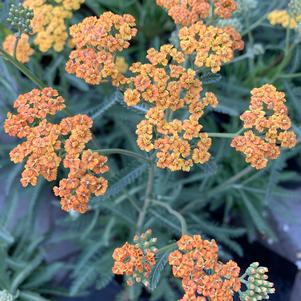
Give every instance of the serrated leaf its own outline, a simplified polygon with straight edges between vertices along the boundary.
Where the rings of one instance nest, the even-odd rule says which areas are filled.
[[[104,102],[98,105],[90,110],[85,113],[94,120],[99,117],[101,116],[108,110],[117,102],[118,102],[120,97],[120,93],[115,92],[115,93],[106,99],[105,100]]]
[[[216,73],[206,73],[201,76],[201,80],[203,84],[204,85],[213,84],[219,82],[222,78],[222,76],[220,74]]]
[[[168,261],[168,256],[170,252],[165,252],[160,258],[157,262],[152,271],[150,278],[150,289],[153,290],[157,287],[161,277],[161,274],[165,267]]]
[[[148,166],[147,164],[143,164],[138,166],[128,172],[113,184],[111,184],[104,197],[98,198],[98,200],[104,200],[117,195],[125,188],[129,185],[131,184],[138,178],[147,170]]]
[[[247,211],[249,215],[253,221],[253,223],[257,230],[262,234],[266,235],[274,240],[277,240],[276,236],[274,232],[269,226],[261,214],[258,210],[253,204],[253,203],[243,191],[239,191],[242,197],[243,204],[247,210]]]

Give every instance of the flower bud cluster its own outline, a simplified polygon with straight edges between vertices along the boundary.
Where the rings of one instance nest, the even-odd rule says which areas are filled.
[[[255,301],[269,299],[269,295],[275,293],[274,284],[268,280],[268,275],[265,275],[268,273],[268,269],[260,266],[258,262],[255,262],[250,265],[246,272],[247,279],[243,281],[247,287],[246,291],[240,293],[240,299],[243,301]]]
[[[20,34],[23,33],[30,34],[32,30],[31,29],[31,21],[34,16],[33,10],[25,7],[21,4],[21,3],[17,5],[13,4],[10,7],[9,13],[8,15],[7,22],[11,25],[14,30]]]

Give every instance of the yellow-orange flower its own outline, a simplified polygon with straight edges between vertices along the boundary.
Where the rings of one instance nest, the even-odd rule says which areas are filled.
[[[19,62],[23,63],[27,63],[30,59],[34,52],[29,43],[29,37],[27,34],[23,33],[20,38],[16,49],[16,57]],[[16,40],[16,36],[12,34],[7,36],[6,37],[3,43],[3,49],[8,53],[13,56]]]
[[[131,78],[132,86],[124,92],[125,102],[130,106],[136,105],[141,101],[146,101],[154,106],[146,113],[146,118],[138,124],[136,132],[138,136],[137,141],[139,147],[148,152],[152,150],[157,150],[157,166],[161,168],[168,168],[173,171],[182,170],[188,172],[194,163],[205,163],[210,159],[210,155],[208,151],[211,145],[211,140],[206,133],[202,133],[202,127],[199,123],[199,120],[203,114],[206,107],[210,105],[214,107],[218,104],[217,99],[213,93],[207,92],[201,100],[200,95],[202,91],[202,85],[201,81],[197,79],[196,72],[191,69],[185,69],[182,65],[185,60],[183,53],[177,50],[171,45],[163,45],[159,50],[149,49],[147,57],[151,64],[134,63],[129,70],[135,75]],[[173,119],[171,115],[182,109],[187,109],[188,116],[181,119]]]
[[[215,8],[215,14],[218,16],[222,18],[227,19],[231,18],[232,15],[235,10],[236,12],[237,6],[235,0],[214,0]]]
[[[204,20],[209,17],[211,5],[209,0],[157,0],[157,5],[158,5],[166,9],[169,15],[174,21],[177,24],[185,26],[189,26],[196,23],[201,20]],[[235,10],[237,9],[237,3],[233,0],[213,0],[214,8],[214,14],[222,18],[230,18]]]
[[[233,59],[235,50],[241,50],[244,48],[244,44],[239,33],[234,28],[227,26],[223,28],[212,26],[208,26],[200,22],[199,22],[189,27],[184,27],[179,31],[180,45],[183,52],[187,55],[197,54],[196,55],[194,64],[198,67],[205,67],[210,68],[212,72],[217,73],[222,65],[229,62]]]
[[[64,100],[57,91],[51,88],[45,88],[42,90],[35,89],[28,93],[19,96],[14,104],[17,114],[8,113],[4,126],[5,132],[11,136],[15,136],[19,138],[27,138],[24,142],[15,147],[10,153],[11,160],[15,163],[20,163],[27,158],[27,159],[21,179],[21,184],[25,187],[30,184],[36,186],[39,175],[49,181],[56,181],[58,169],[63,157],[64,167],[70,170],[67,179],[60,180],[59,187],[54,188],[55,194],[61,197],[61,204],[63,209],[67,211],[74,210],[83,213],[87,211],[89,198],[93,194],[97,196],[102,195],[106,192],[108,184],[107,180],[102,177],[94,176],[108,172],[107,157],[101,155],[90,150],[86,150],[86,145],[92,138],[91,129],[93,122],[87,115],[77,115],[63,119],[59,124],[50,123],[47,119],[48,115],[54,115],[59,111],[65,109]]]
[[[284,92],[278,92],[273,85],[267,84],[259,88],[256,88],[251,91],[252,96],[251,98],[249,110],[245,112],[241,115],[241,119],[244,123],[244,128],[253,130],[246,131],[243,136],[239,136],[234,138],[231,145],[238,151],[243,152],[246,156],[246,162],[250,163],[254,168],[261,169],[267,166],[268,160],[275,160],[280,154],[280,148],[292,148],[296,145],[297,141],[295,133],[289,130],[291,127],[291,121],[288,115],[288,111],[285,103],[286,101]]]
[[[288,11],[284,10],[274,10],[268,14],[268,18],[269,22],[273,25],[280,25],[285,28],[289,28],[288,27],[293,29],[297,28],[298,23],[301,22],[301,15],[294,17],[289,15]]]
[[[180,301],[202,300],[221,301],[232,301],[234,293],[239,291],[241,285],[239,277],[240,269],[238,265],[234,261],[230,261],[225,264],[221,263],[218,259],[218,247],[214,240],[203,240],[200,235],[188,236],[190,235],[183,235],[177,243],[178,249],[170,254],[168,259],[169,263],[172,267],[172,271],[174,276],[181,279],[183,288],[185,293],[183,297]]]
[[[209,15],[210,8],[210,4],[208,0],[183,0],[185,1],[177,0],[157,0],[157,5],[161,6],[167,10],[169,15],[174,21],[177,24],[188,26],[197,22],[200,20],[206,19]]]
[[[66,20],[71,19],[73,11],[79,9],[80,5],[85,0],[54,0],[59,4],[57,5],[48,4],[46,0],[25,0],[23,3],[25,7],[33,9],[34,17],[31,23],[33,34],[35,34],[34,43],[39,47],[40,51],[45,52],[52,48],[57,52],[61,52],[63,49],[68,36],[66,24],[65,25]]]
[[[84,79],[87,83],[95,85],[100,83],[104,79],[111,77],[113,85],[118,86],[129,82],[122,73],[124,73],[124,65],[121,69],[121,63],[120,59],[114,59],[114,53],[119,52],[129,47],[129,41],[136,35],[135,20],[131,15],[126,15],[120,16],[110,12],[106,12],[98,18],[92,17],[85,18],[81,23],[74,25],[70,28],[70,33],[72,37],[72,42],[76,49],[72,51],[66,66],[66,71],[75,75],[80,78]]]
[[[49,115],[54,115],[65,107],[63,98],[59,95],[57,91],[51,88],[45,88],[42,91],[35,89],[28,93],[19,96],[15,102],[14,107],[17,111],[16,115],[8,113],[4,126],[5,132],[11,136],[15,136],[19,138],[26,138],[26,141],[14,148],[10,153],[11,160],[15,163],[21,163],[27,156],[28,158],[22,175],[21,182],[25,188],[28,184],[36,185],[38,176],[42,176],[49,181],[55,180],[57,175],[57,169],[61,160],[56,152],[60,149],[60,144],[59,140],[60,130],[59,126],[49,123],[45,118]],[[33,123],[39,123],[36,125]]]
[[[157,249],[154,245],[158,239],[152,237],[152,230],[147,230],[146,232],[141,234],[140,236],[136,235],[134,238],[135,245],[130,244],[127,242],[121,247],[115,249],[112,256],[115,261],[112,270],[114,274],[127,276],[127,284],[130,286],[135,283],[133,282],[142,283],[146,286],[149,286],[149,279],[152,268],[156,264],[155,254],[157,253]]]

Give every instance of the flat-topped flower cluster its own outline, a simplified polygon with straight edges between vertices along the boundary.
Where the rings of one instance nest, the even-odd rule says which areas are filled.
[[[13,105],[17,112],[15,115],[9,112],[4,126],[5,132],[11,136],[21,138],[25,138],[26,140],[14,148],[10,153],[11,160],[15,163],[20,163],[24,160],[27,159],[21,179],[21,184],[25,187],[30,184],[36,186],[38,179],[40,175],[48,181],[53,181],[57,179],[58,169],[62,160],[64,167],[70,170],[67,178],[60,181],[59,186],[54,188],[55,194],[61,197],[61,204],[63,209],[67,211],[74,210],[83,213],[87,211],[88,207],[88,202],[91,194],[100,195],[104,194],[108,185],[107,181],[102,177],[95,176],[108,172],[107,159],[108,158],[90,150],[86,150],[86,145],[92,138],[91,129],[93,122],[89,116],[80,114],[62,119],[60,123],[56,124],[49,121],[49,118],[65,108],[64,100],[54,88],[45,88],[41,90],[35,89],[28,93],[19,96]]]

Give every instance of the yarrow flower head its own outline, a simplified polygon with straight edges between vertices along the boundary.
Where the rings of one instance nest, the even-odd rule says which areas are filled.
[[[195,60],[194,64],[198,67],[205,67],[210,68],[212,72],[217,73],[220,69],[221,65],[229,62],[233,59],[235,50],[241,50],[244,48],[244,44],[239,33],[231,26],[219,27],[205,25],[201,21],[189,27],[184,27],[180,29],[179,33],[180,45],[182,50],[185,55],[189,55],[196,54]]]
[[[72,42],[76,49],[72,51],[66,66],[66,72],[74,74],[78,77],[84,79],[87,83],[96,85],[108,77],[112,78],[113,85],[118,86],[128,82],[119,70],[118,63],[114,58],[114,54],[123,50],[129,47],[129,41],[136,35],[137,31],[135,27],[135,19],[130,15],[119,16],[110,12],[106,12],[98,18],[94,17],[85,18],[81,23],[74,25],[70,28],[70,33],[72,37]]]
[[[32,31],[35,36],[34,43],[39,46],[40,51],[45,52],[52,48],[57,52],[61,52],[63,49],[66,41],[68,37],[67,28],[65,22],[66,20],[71,19],[73,11],[79,9],[80,5],[85,1],[83,0],[56,0],[57,5],[48,4],[46,0],[25,0],[23,4],[24,6],[33,10],[34,16],[31,22]]]
[[[172,267],[172,271],[174,276],[181,279],[183,288],[185,293],[181,301],[199,300],[224,301],[232,301],[234,293],[239,291],[241,286],[239,275],[240,273],[240,267],[233,261],[229,261],[225,264],[220,262],[218,259],[218,246],[214,240],[203,240],[200,235],[188,236],[190,235],[183,235],[177,243],[178,249],[170,254],[168,259],[169,263]]]
[[[115,249],[112,256],[115,261],[114,265],[112,269],[113,273],[119,275],[126,275],[127,279],[127,283],[130,287],[135,283],[143,283],[147,288],[149,285],[149,279],[152,268],[156,262],[155,256],[158,250],[155,246],[157,239],[152,236],[152,230],[148,230],[143,234],[134,236],[134,245],[127,242],[121,247]]]
[[[280,25],[285,28],[287,28],[296,29],[298,25],[301,21],[301,13],[298,15],[294,15],[290,16],[289,12],[286,10],[275,10],[270,13],[269,12],[268,18],[269,22],[273,25]]]
[[[105,165],[107,158],[89,150],[85,150],[87,144],[92,138],[91,129],[93,121],[86,115],[77,115],[63,119],[59,124],[50,123],[47,119],[48,116],[53,116],[58,112],[65,108],[64,100],[55,89],[49,88],[45,88],[42,90],[35,89],[28,93],[19,96],[14,104],[17,114],[8,113],[4,126],[5,132],[11,136],[27,139],[25,141],[14,148],[10,153],[11,162],[20,163],[27,158],[24,170],[22,173],[21,184],[25,187],[30,184],[36,186],[38,179],[40,175],[48,181],[56,181],[58,168],[62,160],[62,155],[64,155],[64,167],[70,169],[68,178],[60,181],[59,187],[54,188],[55,194],[62,198],[61,203],[63,209],[67,211],[75,210],[83,214],[87,209],[87,205],[91,194],[100,195],[104,194],[108,185],[106,180],[101,177],[97,178],[93,174],[101,174],[107,171],[108,167]]]
[[[19,62],[23,63],[27,63],[30,59],[31,56],[33,55],[34,51],[31,47],[29,41],[29,37],[27,34],[23,33],[20,37],[16,50],[16,58]],[[6,37],[3,43],[3,49],[8,53],[11,55],[14,55],[15,42],[16,44],[17,40],[17,39],[15,35],[12,34],[7,36]]]
[[[173,171],[180,170],[189,171],[193,163],[204,163],[208,161],[210,157],[208,150],[211,145],[211,140],[206,133],[201,133],[202,127],[198,122],[203,113],[205,108],[210,105],[214,107],[218,104],[217,99],[213,93],[207,92],[200,101],[200,94],[202,91],[202,82],[196,78],[196,72],[191,69],[186,69],[181,66],[185,59],[183,53],[177,50],[171,45],[163,45],[159,50],[149,49],[147,57],[151,64],[134,63],[129,69],[135,76],[131,77],[132,87],[126,90],[124,94],[125,102],[130,106],[136,105],[142,100],[154,106],[146,113],[146,119],[140,122],[137,127],[137,141],[139,148],[146,151],[157,150],[157,166],[161,168],[168,168]],[[183,120],[170,118],[172,112],[176,112],[184,108],[188,108],[188,117]],[[192,148],[192,142],[196,144]]]
[[[69,138],[65,141],[64,149],[66,153],[64,161],[63,160],[64,167],[70,170],[68,177],[61,180],[58,187],[54,187],[54,191],[55,195],[61,197],[61,206],[66,211],[74,210],[81,213],[85,213],[88,209],[88,203],[91,196],[93,194],[97,196],[103,195],[107,190],[108,184],[107,180],[102,176],[98,177],[95,175],[100,175],[105,173],[110,169],[106,164],[108,158],[90,150],[85,150],[87,143],[92,139],[92,135],[90,129],[93,123],[91,119],[86,115],[76,115],[76,116],[63,119],[60,124],[61,132],[63,136],[69,135]]]
[[[157,0],[157,4],[162,7],[166,9],[169,15],[174,21],[177,24],[185,26],[189,26],[196,23],[201,20],[204,20],[209,17],[209,13],[211,8],[210,0]],[[215,10],[214,9],[214,14],[222,18],[230,18],[237,7],[235,0],[214,0],[213,2]]]
[[[247,288],[244,292],[240,292],[240,299],[243,301],[254,301],[268,299],[270,294],[274,294],[275,292],[274,284],[268,280],[268,274],[267,276],[268,269],[264,267],[261,267],[259,263],[255,262],[250,265],[245,274],[245,278],[244,282]]]
[[[255,88],[251,92],[252,95],[249,110],[245,112],[241,115],[241,119],[244,123],[244,129],[254,129],[245,132],[243,136],[238,136],[233,139],[231,146],[235,148],[238,151],[243,152],[246,156],[246,162],[250,164],[257,169],[261,169],[267,166],[268,160],[275,160],[280,154],[281,148],[292,148],[296,145],[297,141],[295,133],[289,130],[291,127],[291,121],[288,115],[288,111],[285,103],[286,101],[284,92],[278,92],[273,85],[267,84],[259,88]]]
[[[57,91],[51,88],[45,88],[42,91],[35,89],[28,93],[19,96],[15,102],[14,107],[17,111],[16,115],[9,112],[4,125],[5,132],[11,136],[15,136],[19,138],[26,138],[26,141],[20,144],[10,152],[11,160],[15,163],[21,163],[24,159],[28,157],[21,179],[21,184],[25,187],[30,184],[35,186],[37,183],[38,176],[43,176],[46,180],[51,181],[55,180],[57,176],[57,169],[61,160],[56,152],[61,147],[58,139],[60,131],[58,125],[51,124],[46,119],[47,115],[54,115],[65,107],[63,98],[59,96]]]

